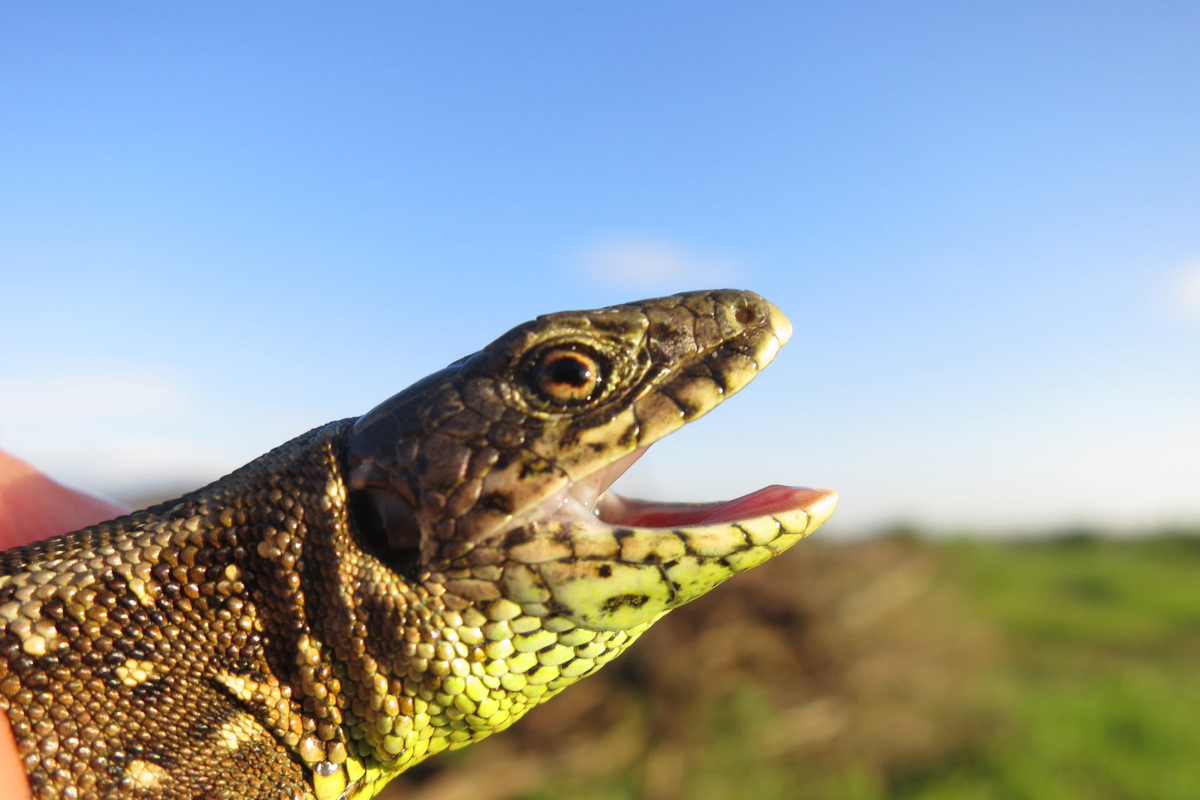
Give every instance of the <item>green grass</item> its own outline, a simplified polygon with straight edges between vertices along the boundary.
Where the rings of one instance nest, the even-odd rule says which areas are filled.
[[[941,578],[966,605],[967,616],[993,631],[999,647],[974,683],[974,698],[987,710],[988,730],[934,761],[909,770],[883,769],[867,754],[826,763],[815,757],[772,758],[757,746],[774,721],[765,694],[751,687],[715,702],[689,768],[668,790],[655,792],[645,780],[630,780],[628,774],[576,785],[554,783],[530,796],[530,800],[678,797],[711,800],[725,798],[855,800],[1192,800],[1200,799],[1200,539],[1179,537],[1137,541],[1118,541],[1075,537],[1038,543],[910,543],[932,557]]]
[[[1005,647],[1000,660],[988,673],[986,688],[1005,715],[1005,726],[971,762],[926,775],[898,796],[917,798],[1008,798],[1051,800],[1086,797],[1101,800],[1180,800],[1200,798],[1200,540],[1182,537],[1120,542],[1079,537],[1039,544],[950,544],[941,555],[951,577],[980,616],[997,630]]]

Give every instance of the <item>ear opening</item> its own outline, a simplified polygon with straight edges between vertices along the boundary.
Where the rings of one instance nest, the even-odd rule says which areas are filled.
[[[348,501],[350,518],[363,548],[391,568],[408,577],[414,577],[418,570],[421,544],[421,532],[412,510],[407,503],[393,492],[378,488],[365,488],[349,492]]]

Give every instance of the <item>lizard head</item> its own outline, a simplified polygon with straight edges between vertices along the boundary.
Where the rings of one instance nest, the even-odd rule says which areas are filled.
[[[448,715],[445,730],[423,745],[402,722],[371,720],[366,736],[379,762],[404,765],[447,746],[457,747],[504,727],[531,706],[611,660],[662,614],[781,552],[817,528],[833,511],[837,498],[832,491],[772,486],[737,500],[710,504],[651,503],[619,497],[607,489],[651,444],[711,410],[750,382],[791,336],[791,323],[773,304],[750,292],[722,290],[690,293],[589,311],[550,314],[516,327],[483,349],[404,390],[355,421],[342,452],[349,522],[360,550],[345,591],[365,619],[360,645],[408,696]],[[370,719],[388,713],[386,702],[379,710],[361,709]]]
[[[369,549],[395,568],[415,577],[456,572],[442,583],[449,595],[471,601],[507,599],[517,604],[539,604],[577,625],[597,630],[627,630],[701,594],[729,576],[766,560],[818,527],[832,513],[837,497],[830,491],[773,486],[731,502],[708,504],[647,503],[618,496],[607,488],[656,441],[702,415],[748,384],[791,336],[791,324],[777,307],[753,293],[726,290],[690,293],[590,311],[553,313],[514,328],[495,342],[387,400],[356,422],[347,444],[351,507]]]

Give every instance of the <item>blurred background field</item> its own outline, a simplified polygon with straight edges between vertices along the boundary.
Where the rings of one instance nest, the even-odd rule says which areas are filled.
[[[509,731],[402,775],[384,796],[390,800],[722,800],[726,798],[841,800],[1195,800],[1200,790],[1200,537],[1179,533],[1135,540],[1117,540],[1077,534],[1027,542],[931,541],[907,535],[843,545],[812,540],[666,617],[615,663],[529,714]]]
[[[1148,534],[1200,521],[1200,10],[1195,1],[802,3],[749,0],[498,4],[379,2],[100,4],[68,1],[0,7],[0,446],[66,482],[139,505],[207,483],[313,426],[360,413],[536,314],[724,285],[759,291],[793,319],[797,334],[762,377],[727,406],[655,446],[616,487],[645,499],[710,501],[738,496],[772,483],[834,487],[840,510],[815,539],[665,619],[625,656],[502,735],[403,776],[388,797],[427,800],[819,799],[1164,800],[1200,797],[1200,545],[1188,535]],[[1137,534],[1137,539],[1068,535],[1019,542],[1013,538],[1074,525]],[[913,535],[854,538],[910,519]]]

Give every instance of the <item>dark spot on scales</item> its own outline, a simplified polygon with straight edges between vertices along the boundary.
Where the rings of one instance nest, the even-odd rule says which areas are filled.
[[[666,322],[654,322],[649,329],[648,334],[651,339],[658,340],[665,340],[679,335],[678,331]]]
[[[621,334],[628,334],[636,332],[637,328],[640,327],[637,323],[621,317],[607,318],[597,315],[591,317],[588,321],[590,327],[597,331]]]
[[[716,357],[711,354],[705,359],[705,363],[709,370],[709,376],[720,389],[723,395],[728,391],[727,376],[724,370],[720,369],[719,365],[715,365],[709,362]]]
[[[573,446],[577,445],[582,432],[594,428],[608,425],[621,411],[620,406],[608,406],[600,409],[594,413],[584,416],[575,421],[564,436],[562,442],[569,443]]]
[[[610,565],[606,564],[601,565],[598,571],[598,575],[603,578],[611,577],[612,573],[612,569]]]
[[[640,431],[640,426],[635,422],[628,427],[617,442],[622,446],[629,446],[636,443],[639,431]]]
[[[500,511],[507,514],[513,513],[512,501],[510,496],[504,493],[494,492],[486,495],[483,495],[477,503],[476,507],[482,509],[491,509]]]
[[[504,547],[511,547],[529,542],[533,537],[532,532],[525,528],[519,528],[510,532],[506,537],[504,543]]]
[[[527,462],[522,466],[520,475],[521,479],[526,480],[544,475],[553,471],[553,467],[549,462],[544,460],[539,460],[534,462]]]
[[[605,612],[614,612],[625,606],[636,609],[641,607],[649,601],[649,596],[644,594],[626,594],[613,597],[605,601],[602,607]]]

